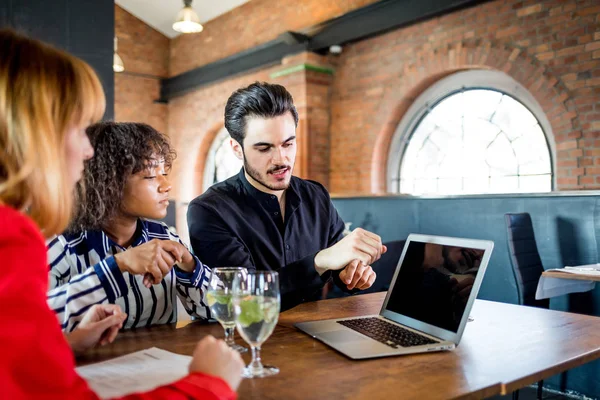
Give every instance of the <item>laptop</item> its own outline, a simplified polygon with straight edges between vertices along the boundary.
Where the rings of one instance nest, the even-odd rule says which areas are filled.
[[[454,349],[459,343],[469,318],[469,314],[476,298],[493,249],[493,242],[488,241],[425,235],[411,234],[407,240],[379,315],[373,315],[296,323],[298,329],[319,340],[352,359],[362,359]]]

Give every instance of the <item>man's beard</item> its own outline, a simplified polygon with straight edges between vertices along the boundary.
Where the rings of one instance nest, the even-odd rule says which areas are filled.
[[[280,183],[281,186],[274,186],[269,184],[263,180],[259,171],[251,167],[247,161],[247,160],[244,154],[244,168],[246,172],[251,177],[256,181],[262,185],[270,190],[277,191],[282,190],[286,190],[289,186],[291,179],[289,181]],[[291,170],[294,168],[290,168],[290,172]]]

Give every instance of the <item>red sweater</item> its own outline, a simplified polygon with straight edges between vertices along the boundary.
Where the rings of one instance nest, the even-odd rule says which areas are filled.
[[[48,286],[47,257],[45,243],[39,230],[31,220],[13,209],[0,205],[0,397],[13,400],[26,398],[37,399],[97,399],[98,397],[76,373],[74,356],[58,324],[56,317],[46,304],[46,293]],[[222,379],[198,373],[194,373],[170,385],[161,387],[147,393],[130,395],[125,399],[235,399],[236,395]]]

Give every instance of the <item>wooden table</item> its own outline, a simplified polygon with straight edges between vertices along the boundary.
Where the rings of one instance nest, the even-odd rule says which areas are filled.
[[[372,314],[379,312],[385,293],[377,293],[346,298],[307,303],[281,314],[280,323],[263,347],[262,356],[264,363],[278,366],[281,371],[279,375],[262,379],[244,380],[239,389],[239,399],[388,399],[392,398],[417,399],[483,398],[499,394],[504,394],[600,357],[600,318],[583,315],[478,300],[472,310],[473,322],[469,322],[459,347],[454,351],[356,361],[351,360],[295,329],[292,324],[300,321]],[[160,326],[123,332],[114,344],[97,350],[78,360],[79,365],[95,362],[154,346],[178,353],[190,355],[197,340],[208,334],[222,337],[222,328],[216,324],[203,325],[192,323],[184,327]],[[244,358],[247,363],[251,357],[245,354]]]
[[[584,272],[571,273],[559,272],[553,270],[543,271],[542,276],[547,277],[565,279],[575,280],[596,281],[600,281],[600,275],[595,274],[593,275],[587,274]]]

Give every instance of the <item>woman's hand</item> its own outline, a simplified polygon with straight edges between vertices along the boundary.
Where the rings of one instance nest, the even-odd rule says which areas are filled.
[[[189,368],[190,373],[197,372],[203,373],[221,378],[235,391],[238,387],[242,378],[242,371],[244,367],[244,363],[239,353],[226,345],[224,341],[218,340],[211,336],[206,336],[196,346]]]
[[[102,346],[113,342],[127,317],[127,314],[123,313],[118,305],[111,304],[93,305],[85,314],[79,325],[73,332],[66,334],[66,338],[72,349],[77,354],[83,352],[98,345]]]
[[[149,287],[153,284],[158,284],[171,270],[175,263],[183,264],[187,266],[195,261],[188,250],[180,243],[170,240],[165,240],[153,239],[151,241],[123,252],[115,254],[114,258],[119,268],[123,272],[127,272],[133,275],[144,275],[144,286]]]

